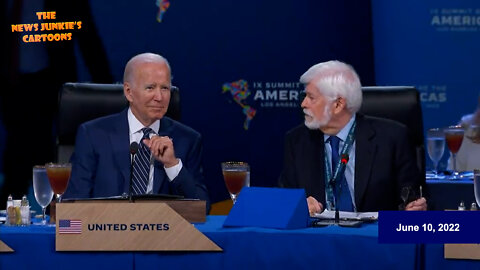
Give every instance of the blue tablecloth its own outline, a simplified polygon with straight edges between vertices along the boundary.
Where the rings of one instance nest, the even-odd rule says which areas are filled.
[[[418,263],[419,245],[409,244],[396,245],[378,244],[378,227],[376,223],[364,225],[360,228],[345,228],[333,226],[320,228],[309,228],[297,230],[282,230],[259,228],[222,228],[226,216],[208,216],[206,223],[194,226],[225,250],[221,252],[65,252],[55,252],[55,236],[53,227],[32,226],[28,227],[0,227],[0,239],[15,250],[15,253],[0,253],[0,269],[46,269],[50,268],[81,269],[227,269],[310,269],[314,268],[327,269],[415,269]]]
[[[55,252],[55,227],[51,227],[32,225],[25,227],[12,227],[0,226],[0,239],[15,251],[14,253],[0,253],[0,269],[4,270],[31,269],[112,269],[114,265],[116,269],[133,269],[134,263],[133,253],[98,253],[76,252]]]
[[[344,228],[333,226],[321,228],[310,228],[298,230],[282,230],[258,228],[222,228],[224,217],[211,216],[206,224],[196,227],[224,249],[223,253],[181,254],[174,256],[163,253],[137,253],[135,259],[136,269],[145,269],[152,265],[160,265],[166,261],[171,265],[177,265],[184,269],[202,268],[207,269],[310,269],[314,268],[333,269],[401,269],[414,269],[417,251],[415,245],[378,245],[378,224],[367,224],[360,228]]]

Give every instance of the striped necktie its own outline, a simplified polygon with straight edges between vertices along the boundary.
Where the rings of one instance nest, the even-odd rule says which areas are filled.
[[[154,131],[150,128],[142,128],[143,136],[140,142],[140,146],[138,151],[135,157],[135,162],[133,168],[133,182],[132,186],[134,195],[142,194],[146,193],[149,180],[150,165],[150,161],[151,153],[149,149],[143,142],[145,138],[149,139],[149,134]]]

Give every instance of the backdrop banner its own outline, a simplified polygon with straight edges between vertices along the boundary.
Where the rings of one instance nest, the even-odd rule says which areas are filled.
[[[301,123],[299,92],[303,90],[303,86],[298,82],[300,75],[315,63],[335,59],[346,61],[356,68],[364,84],[373,85],[373,53],[370,17],[370,2],[365,0],[348,3],[333,1],[278,1],[268,0],[248,2],[214,0],[209,2],[171,1],[160,23],[156,19],[158,8],[153,1],[139,1],[134,5],[125,5],[122,0],[107,4],[100,1],[90,1],[99,33],[103,40],[115,79],[121,82],[124,64],[132,56],[140,52],[149,51],[160,53],[169,60],[173,73],[173,83],[180,88],[182,105],[182,122],[202,133],[204,145],[204,170],[212,202],[229,198],[221,173],[220,163],[224,161],[247,161],[251,166],[251,186],[276,186],[283,160],[283,142],[286,131]]]
[[[300,100],[299,93],[304,88],[297,80],[311,65],[324,61],[336,59],[350,63],[356,68],[364,85],[374,85],[373,49],[370,1],[313,1],[305,0],[291,1],[283,0],[241,1],[171,1],[161,0],[135,1],[120,0],[116,1],[88,1],[94,24],[82,24],[82,28],[72,35],[72,40],[61,43],[71,42],[75,43],[78,75],[78,82],[95,81],[83,51],[77,42],[83,30],[96,26],[114,82],[122,82],[125,63],[135,54],[146,52],[159,53],[168,59],[172,68],[173,84],[180,88],[182,108],[182,122],[202,133],[204,146],[204,170],[212,202],[228,199],[228,193],[223,182],[220,163],[224,161],[245,161],[251,165],[251,186],[276,186],[282,165],[284,134],[289,130],[303,121],[299,108]],[[83,15],[78,14],[62,20],[82,21]],[[57,17],[61,17],[61,12],[57,11]]]
[[[476,67],[480,59],[480,54],[478,47],[480,40],[480,2],[473,0],[460,0],[456,1],[442,0],[432,0],[418,1],[412,0],[392,1],[372,0],[372,9],[375,55],[375,69],[376,81],[378,85],[413,85],[420,91],[425,129],[436,127],[444,127],[458,123],[462,115],[472,113],[478,105],[480,76]],[[440,164],[440,169],[445,169],[449,154],[445,154]],[[427,168],[431,166],[431,162],[427,157]]]

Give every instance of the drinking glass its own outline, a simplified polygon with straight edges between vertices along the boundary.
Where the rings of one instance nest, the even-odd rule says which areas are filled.
[[[404,210],[405,209],[408,202],[409,196],[410,196],[411,188],[410,186],[405,186],[401,188],[401,193],[400,195],[403,202],[399,208],[400,210]]]
[[[245,162],[222,162],[221,165],[223,175],[226,186],[230,194],[232,200],[235,205],[235,203],[238,195],[243,187],[249,185],[250,171],[249,165]]]
[[[53,191],[56,195],[57,202],[61,202],[61,197],[65,191],[67,187],[71,172],[71,164],[67,163],[61,164],[49,163],[45,165],[49,181]]]
[[[474,189],[475,199],[478,206],[480,206],[480,171],[479,169],[475,169],[474,172]]]
[[[402,187],[400,194],[400,196],[403,202],[399,207],[399,210],[405,210],[407,205],[411,202],[423,197],[423,195],[422,186],[412,185],[406,185]]]
[[[33,183],[34,195],[37,202],[42,208],[42,219],[41,224],[46,226],[45,212],[47,207],[50,203],[52,199],[53,195],[53,191],[49,182],[49,178],[48,178],[45,166],[40,166],[38,165],[33,167]]]
[[[447,145],[452,155],[453,165],[453,177],[457,177],[459,174],[456,168],[456,155],[460,148],[463,140],[464,134],[464,129],[460,126],[451,126],[449,127],[444,129],[444,132]]]
[[[442,130],[437,128],[433,128],[435,129],[429,129],[427,132],[427,148],[428,154],[434,165],[433,170],[432,170],[435,178],[439,177],[438,176],[438,163],[442,157],[444,153],[445,145],[445,136]]]

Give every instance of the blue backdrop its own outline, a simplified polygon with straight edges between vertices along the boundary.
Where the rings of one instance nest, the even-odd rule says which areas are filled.
[[[206,178],[213,202],[229,198],[221,175],[220,161],[241,160],[251,164],[251,184],[257,186],[275,186],[282,166],[283,140],[285,132],[303,121],[299,111],[299,93],[303,88],[298,82],[299,76],[312,65],[322,61],[337,59],[350,63],[356,68],[364,85],[375,85],[375,72],[380,84],[414,84],[418,86],[446,86],[451,87],[446,80],[438,82],[434,78],[462,78],[462,83],[467,83],[465,73],[460,77],[455,74],[441,74],[431,71],[431,79],[425,71],[441,60],[435,57],[436,62],[424,61],[427,52],[433,53],[429,45],[412,54],[408,46],[415,46],[422,37],[421,27],[407,32],[402,25],[412,23],[416,20],[430,19],[430,7],[425,7],[426,13],[417,10],[410,5],[424,5],[411,1],[400,1],[387,6],[383,1],[373,1],[373,9],[370,0],[349,1],[305,0],[290,1],[286,0],[235,1],[214,0],[210,1],[159,1],[155,0],[135,1],[128,0],[106,1],[93,1],[88,1],[94,23],[84,27],[96,27],[104,47],[114,82],[121,82],[125,63],[135,54],[148,51],[161,54],[169,60],[173,71],[173,83],[181,89],[182,109],[182,121],[200,132],[204,140],[204,165]],[[86,57],[77,44],[78,30],[73,35],[72,41],[63,41],[59,46],[74,42],[78,81],[93,81],[85,62]],[[413,35],[414,39],[401,45],[391,39]],[[77,21],[84,20],[82,13],[71,19],[59,13],[63,21]],[[438,35],[442,35],[427,22],[423,26]],[[164,7],[160,23],[158,20],[159,5]],[[449,50],[458,51],[456,40]],[[460,115],[458,109],[455,115],[451,114],[451,122]],[[407,58],[421,63],[408,64]],[[4,134],[0,130],[0,141],[4,141]],[[426,110],[425,118],[433,116]],[[454,101],[452,95],[448,95],[449,102]],[[412,66],[418,71],[413,73]],[[375,24],[372,29],[372,17]]]
[[[235,1],[139,1],[120,0],[116,1],[88,1],[94,23],[84,27],[96,27],[106,52],[106,56],[113,78],[112,82],[121,82],[124,64],[135,54],[147,51],[159,53],[169,59],[173,72],[173,83],[181,88],[183,122],[202,133],[204,140],[204,166],[209,189],[214,202],[228,197],[220,171],[220,162],[228,160],[242,160],[251,163],[251,184],[257,186],[274,186],[281,169],[284,133],[302,121],[299,111],[298,93],[303,87],[297,83],[300,75],[313,64],[332,59],[339,59],[352,64],[360,75],[363,85],[415,85],[421,94],[425,128],[446,126],[457,123],[461,116],[472,112],[476,107],[479,93],[476,63],[480,60],[478,49],[480,25],[480,3],[475,0],[427,0],[423,1],[409,0],[384,1],[380,0],[342,1],[289,0]],[[75,44],[78,81],[93,81],[84,61],[85,56],[77,45],[78,30],[70,42]],[[82,14],[67,19],[65,13],[56,15],[63,20],[85,20]],[[0,126],[0,153],[4,148],[5,132]],[[159,22],[159,3],[164,9]]]
[[[251,184],[257,186],[275,186],[282,166],[283,138],[287,130],[302,122],[298,109],[299,105],[298,94],[303,88],[298,82],[299,76],[312,65],[325,60],[338,59],[351,63],[357,68],[364,84],[373,84],[373,52],[369,1],[289,1],[285,0],[243,1],[171,1],[170,6],[163,15],[161,24],[156,19],[158,8],[153,1],[137,1],[134,5],[128,0],[111,2],[91,1],[92,12],[100,35],[104,43],[115,81],[122,81],[123,67],[130,57],[141,52],[150,51],[162,54],[170,61],[173,73],[173,83],[181,89],[182,109],[182,121],[200,132],[204,140],[204,170],[213,202],[229,197],[221,174],[220,162],[231,160],[247,161],[251,166]],[[80,80],[89,80],[87,70],[82,67]],[[235,100],[232,94],[237,91],[242,94]]]
[[[462,115],[472,113],[478,104],[480,78],[477,67],[480,60],[480,54],[478,48],[480,40],[480,2],[473,0],[460,0],[456,1],[440,0],[430,0],[418,1],[412,0],[392,1],[372,0],[373,33],[375,52],[375,69],[376,81],[378,85],[413,85],[417,87],[421,95],[425,129],[436,127],[444,127],[458,123]],[[445,169],[448,156],[447,149],[440,167]],[[427,157],[427,166],[431,164]]]

